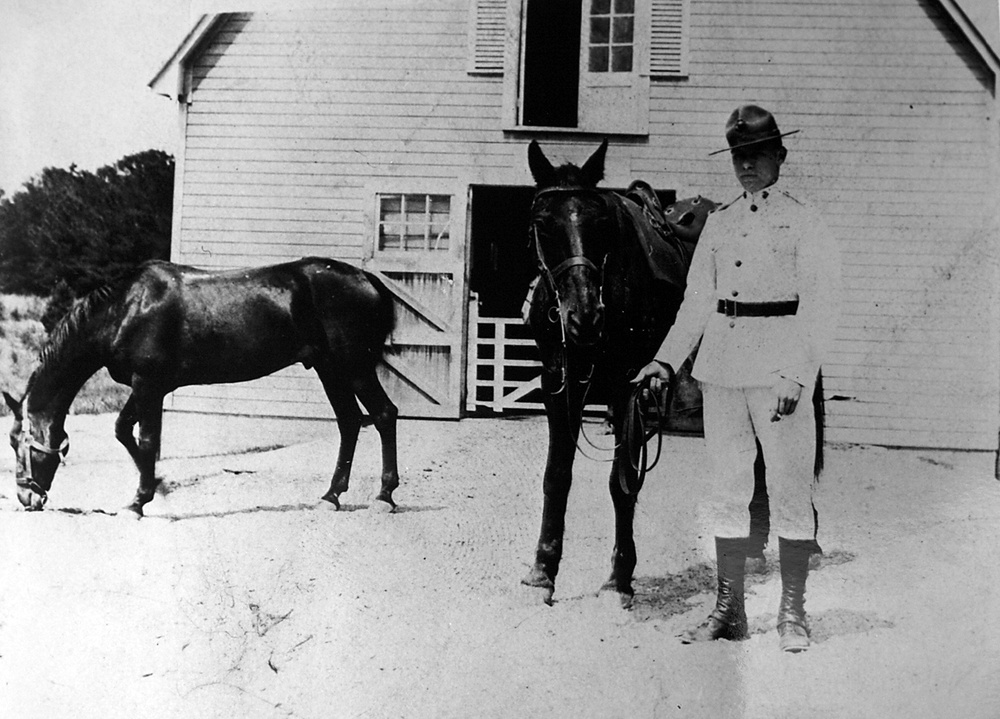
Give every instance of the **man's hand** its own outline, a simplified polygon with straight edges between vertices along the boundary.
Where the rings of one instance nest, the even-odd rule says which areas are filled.
[[[639,370],[635,377],[629,381],[633,384],[639,384],[648,378],[650,385],[649,387],[650,391],[657,399],[658,404],[663,407],[666,401],[666,395],[673,377],[673,373],[669,366],[654,360]]]
[[[772,422],[780,420],[783,415],[790,415],[795,411],[801,395],[802,385],[792,380],[784,378],[780,378],[773,386],[773,390],[775,395],[775,404],[771,419]]]

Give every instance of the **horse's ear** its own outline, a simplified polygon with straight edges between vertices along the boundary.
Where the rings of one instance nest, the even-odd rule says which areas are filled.
[[[21,407],[22,409],[22,403],[14,399],[11,395],[4,391],[3,394],[4,400],[16,419],[20,421],[22,418]]]
[[[586,162],[581,169],[582,177],[586,186],[596,186],[604,177],[604,169],[606,152],[608,147],[608,140],[605,138],[601,145],[591,156]]]
[[[555,170],[550,162],[543,153],[537,141],[532,140],[528,147],[528,162],[531,173],[538,187],[548,187],[556,184]]]

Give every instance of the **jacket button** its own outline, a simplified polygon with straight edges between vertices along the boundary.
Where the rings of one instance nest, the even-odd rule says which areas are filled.
[[[735,297],[739,295],[739,293],[737,290],[733,290],[731,294],[732,294],[733,297]]]
[[[740,260],[736,260],[735,262],[735,266],[738,267],[739,267],[742,265],[742,261]]]
[[[732,328],[736,327],[735,326],[735,321],[730,321],[729,323],[729,327]]]

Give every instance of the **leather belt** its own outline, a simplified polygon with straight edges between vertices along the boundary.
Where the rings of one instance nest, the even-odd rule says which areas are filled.
[[[730,317],[766,317],[796,315],[799,304],[798,300],[794,300],[767,302],[740,302],[732,300],[720,299],[717,304],[717,312]]]

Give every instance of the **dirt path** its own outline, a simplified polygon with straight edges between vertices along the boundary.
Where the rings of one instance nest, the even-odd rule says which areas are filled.
[[[613,516],[606,490],[607,465],[581,458],[569,509],[566,552],[552,608],[537,604],[518,584],[532,556],[540,509],[540,478],[546,443],[544,419],[405,422],[400,427],[402,484],[396,495],[402,509],[392,516],[366,511],[378,477],[378,435],[365,429],[344,511],[334,512],[318,501],[328,482],[336,450],[333,424],[168,415],[162,471],[167,492],[157,497],[140,523],[109,515],[131,498],[136,481],[124,453],[112,439],[112,416],[69,418],[74,455],[57,477],[48,509],[39,515],[20,512],[13,494],[12,452],[0,459],[0,716],[21,718],[98,717],[586,717],[1000,717],[1000,623],[994,620],[1000,568],[994,553],[1000,537],[1000,486],[993,480],[991,455],[832,448],[825,483],[824,566],[810,577],[807,597],[817,645],[803,656],[779,655],[773,623],[780,582],[773,573],[751,581],[747,605],[754,634],[746,643],[681,646],[674,636],[708,612],[712,577],[692,520],[706,463],[700,439],[667,438],[667,458],[646,482],[637,517],[637,608],[622,614],[591,596],[609,571]]]

